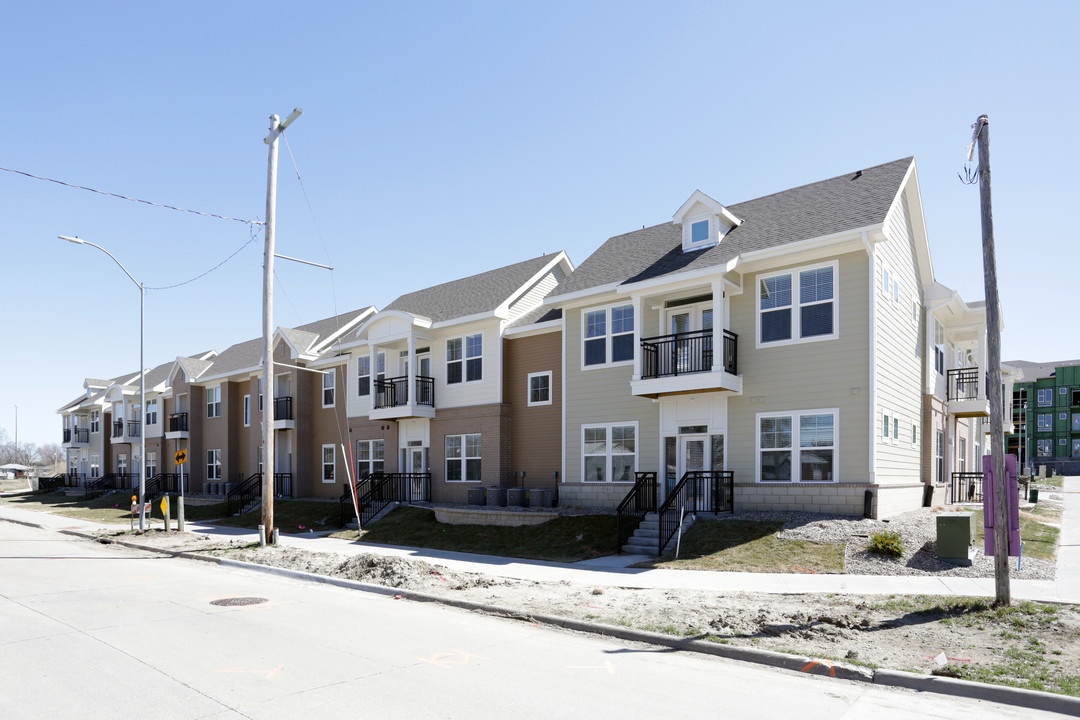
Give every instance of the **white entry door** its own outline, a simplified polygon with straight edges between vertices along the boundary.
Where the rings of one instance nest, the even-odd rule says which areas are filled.
[[[707,450],[708,435],[694,435],[692,436],[680,436],[677,473],[680,480],[686,472],[708,470],[709,460]]]

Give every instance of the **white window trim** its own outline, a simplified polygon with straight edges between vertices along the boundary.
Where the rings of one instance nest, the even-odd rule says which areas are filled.
[[[222,476],[221,449],[207,449],[206,468],[207,480],[221,480]]]
[[[596,423],[582,424],[580,430],[581,456],[580,475],[582,482],[597,486],[618,485],[625,485],[634,483],[634,476],[628,481],[617,481],[610,478],[600,482],[587,480],[586,474],[585,433],[586,429],[605,428],[607,432],[607,447],[605,471],[605,476],[610,475],[611,471],[612,446],[611,431],[613,427],[634,427],[634,460],[632,474],[636,477],[639,465],[639,449],[641,441],[638,421],[626,421],[624,422]],[[587,457],[595,457],[591,455]]]
[[[700,213],[684,218],[682,222],[683,232],[683,252],[695,251],[708,248],[719,244],[719,222],[717,216],[712,213]],[[693,225],[703,221],[708,223],[708,232],[705,240],[693,242]]]
[[[757,413],[754,426],[755,438],[755,483],[764,486],[829,485],[839,484],[840,433],[838,408],[824,408],[792,411],[780,411]],[[833,417],[833,463],[832,472],[834,480],[828,481],[802,481],[799,457],[802,451],[799,438],[799,418],[805,415],[824,415],[830,413]],[[771,417],[790,417],[792,421],[792,478],[790,482],[776,481],[766,482],[761,480],[762,467],[761,462],[761,419]]]
[[[372,359],[370,355],[361,355],[357,357],[357,370],[356,374],[357,382],[357,397],[369,397],[372,392],[372,385],[373,381],[372,372]],[[362,392],[362,386],[361,379],[368,378],[368,383],[367,392]],[[367,373],[361,373],[361,368],[363,360],[367,360]]]
[[[322,386],[321,390],[322,394],[322,408],[334,407],[336,403],[336,368],[328,368],[322,376]],[[327,391],[330,391],[330,396],[331,402],[326,403]],[[328,378],[331,386],[327,387]]]
[[[444,452],[444,482],[453,484],[466,483],[478,483],[482,482],[483,463],[483,446],[482,433],[452,433],[444,436],[443,444]],[[461,438],[461,458],[450,458],[445,456],[446,450],[446,440],[451,437],[457,437]],[[478,435],[481,439],[481,456],[469,456],[467,453],[467,436]],[[467,479],[467,461],[471,459],[477,459],[481,461],[481,477],[474,480]],[[461,464],[461,480],[449,480],[448,464],[452,460]]]
[[[207,387],[206,410],[206,418],[212,418],[221,417],[221,385]],[[216,414],[211,414],[212,405]],[[211,400],[211,394],[213,394],[214,400]]]
[[[527,394],[527,404],[529,407],[544,406],[552,405],[552,396],[553,392],[552,383],[552,371],[528,373],[527,386],[526,390]],[[547,395],[548,399],[545,401],[532,401],[532,382],[533,378],[546,376],[548,381],[547,386]]]
[[[612,361],[613,354],[612,349],[614,335],[612,331],[612,312],[613,308],[630,307],[634,314],[634,328],[629,332],[618,333],[619,336],[626,335],[636,336],[641,320],[633,303],[623,301],[607,305],[584,308],[580,310],[580,362],[582,370],[590,370],[633,365],[638,349],[632,340],[632,350],[630,358],[626,360]],[[586,363],[586,340],[595,340],[599,338],[586,338],[587,323],[586,319],[587,313],[605,311],[605,354],[606,362],[588,365]]]
[[[321,474],[322,482],[326,484],[331,484],[336,483],[336,446],[333,444],[323,444],[320,457],[322,470]],[[328,448],[330,450],[332,459],[329,463],[326,460],[326,452]],[[327,466],[330,466],[332,478],[327,479],[326,474]]]
[[[755,348],[765,348],[839,339],[839,260],[825,262],[789,268],[779,271],[757,274],[754,280],[755,326]],[[833,273],[832,321],[833,333],[826,335],[820,335],[804,338],[800,337],[801,331],[801,314],[799,310],[803,305],[800,301],[800,273],[818,269],[831,266]],[[791,335],[790,339],[761,342],[761,323],[762,313],[760,297],[760,284],[763,280],[790,274],[792,302],[790,306],[791,312]]]
[[[376,461],[382,463],[385,472],[385,441],[376,437],[375,439],[356,440],[356,447],[357,479],[363,476],[368,476],[375,472],[373,468]],[[383,457],[379,459],[374,458],[374,444],[378,442],[383,444]],[[360,447],[366,445],[367,453],[367,458],[361,458]]]
[[[251,409],[251,394],[243,395],[243,427],[250,427]]]
[[[100,433],[101,417],[100,411],[94,409],[90,414],[90,431],[92,434],[96,434]]]
[[[158,399],[148,399],[146,402],[146,411],[144,414],[145,423],[148,427],[152,425],[156,426],[159,422],[159,406]],[[151,421],[151,415],[154,419]]]
[[[460,386],[483,383],[486,375],[484,357],[487,343],[483,331],[479,331],[447,338],[444,344],[443,358],[444,362],[445,380],[447,386]],[[468,350],[468,344],[467,339],[479,335],[481,339],[481,352],[479,356],[470,358],[467,354]],[[455,340],[461,340],[461,359],[451,361],[447,359],[447,351],[449,343]],[[468,380],[468,360],[480,359],[480,377],[473,380]],[[449,366],[453,363],[461,363],[461,381],[450,383],[449,378]]]

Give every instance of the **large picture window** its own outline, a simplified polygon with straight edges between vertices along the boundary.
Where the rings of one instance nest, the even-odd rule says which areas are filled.
[[[636,425],[613,423],[600,425],[583,425],[583,478],[585,482],[634,482],[637,463],[636,446]]]
[[[838,265],[835,261],[826,265],[761,276],[758,276],[758,345],[794,343],[836,338],[837,334],[837,313],[835,281]]]
[[[466,434],[462,435],[445,435],[446,471],[446,482],[479,482],[481,478],[481,434]]]
[[[632,305],[611,306],[583,311],[583,366],[595,366],[633,361],[634,355],[634,309]]]
[[[447,340],[446,358],[447,362],[447,384],[453,384],[464,382],[478,381],[482,379],[483,351],[483,337],[481,333]]]
[[[832,409],[781,413],[758,414],[758,477],[760,482],[804,482],[834,482],[836,478],[836,428],[838,411]]]

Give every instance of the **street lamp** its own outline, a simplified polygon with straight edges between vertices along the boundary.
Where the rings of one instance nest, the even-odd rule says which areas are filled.
[[[94,243],[75,237],[59,235],[58,238],[75,244],[88,245],[101,251],[110,257],[139,289],[140,295],[140,340],[139,344],[140,398],[140,416],[139,420],[140,434],[140,456],[138,501],[139,507],[139,525],[140,531],[145,531],[145,470],[146,466],[145,389],[144,340],[144,320],[145,286],[134,278],[118,259],[104,248]]]

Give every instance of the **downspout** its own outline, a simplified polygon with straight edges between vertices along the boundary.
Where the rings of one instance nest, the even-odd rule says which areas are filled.
[[[876,307],[876,275],[874,246],[870,243],[868,231],[864,230],[862,234],[862,242],[868,257],[869,323],[869,376],[868,401],[869,414],[868,473],[868,482],[872,485],[876,484],[876,446],[878,439],[876,432]]]

